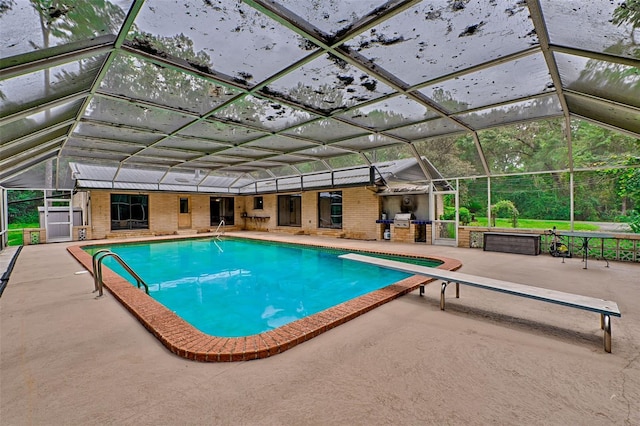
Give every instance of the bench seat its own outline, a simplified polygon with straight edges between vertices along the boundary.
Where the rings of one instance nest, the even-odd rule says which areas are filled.
[[[543,288],[494,279],[429,267],[350,253],[340,256],[340,258],[362,262],[400,271],[425,276],[443,281],[441,288],[440,306],[441,310],[445,310],[445,290],[448,284],[452,282],[456,284],[456,297],[459,298],[459,285],[461,284],[528,298],[594,312],[600,314],[601,322],[601,327],[604,331],[604,348],[606,352],[611,352],[611,327],[610,316],[622,317],[616,302]],[[424,285],[420,285],[420,295],[424,295]]]

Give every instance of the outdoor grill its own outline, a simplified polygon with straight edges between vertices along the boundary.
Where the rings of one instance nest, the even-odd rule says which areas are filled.
[[[410,222],[412,218],[413,220],[413,214],[409,213],[399,213],[395,215],[394,220],[394,226],[398,228],[409,228]]]

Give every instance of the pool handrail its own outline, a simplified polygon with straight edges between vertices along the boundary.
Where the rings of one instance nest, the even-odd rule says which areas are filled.
[[[219,229],[223,226],[225,226],[225,222],[224,218],[223,218],[218,225],[215,232],[215,237],[220,240],[220,236],[224,235],[224,227],[221,233]]]
[[[117,254],[108,249],[101,249],[94,253],[92,257],[92,262],[94,274],[94,292],[98,291],[98,297],[103,296],[102,264],[105,258],[112,257],[136,280],[138,288],[141,288],[141,284],[145,289],[145,293],[149,295],[149,290],[148,286],[140,276]]]

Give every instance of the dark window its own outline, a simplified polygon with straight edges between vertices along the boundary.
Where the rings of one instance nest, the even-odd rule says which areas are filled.
[[[111,230],[142,229],[149,229],[148,218],[148,195],[111,194]]]
[[[225,225],[234,225],[234,197],[211,197],[210,202],[210,224],[217,227],[224,218]]]
[[[253,199],[254,203],[253,209],[256,210],[262,210],[263,208],[263,197],[259,196],[260,197],[254,197]]]
[[[295,195],[278,195],[278,226],[301,226],[301,197],[300,193]]]
[[[342,229],[342,191],[334,191],[332,192],[320,192],[318,195],[318,228],[329,228]]]
[[[180,213],[183,214],[189,213],[189,199],[187,198],[180,198]]]

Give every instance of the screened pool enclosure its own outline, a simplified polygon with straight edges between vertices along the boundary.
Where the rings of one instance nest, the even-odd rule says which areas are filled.
[[[0,181],[6,221],[6,190],[15,188],[66,189],[116,188],[242,194],[305,189],[305,181],[318,174],[333,175],[349,168],[370,168],[375,176],[375,164],[413,157],[423,173],[415,182],[464,179],[490,187],[492,180],[540,174],[573,193],[574,178],[601,169],[638,167],[640,128],[640,1],[580,0],[362,0],[358,1],[166,0],[155,1],[99,0],[54,1],[0,0],[1,57],[0,62]]]

